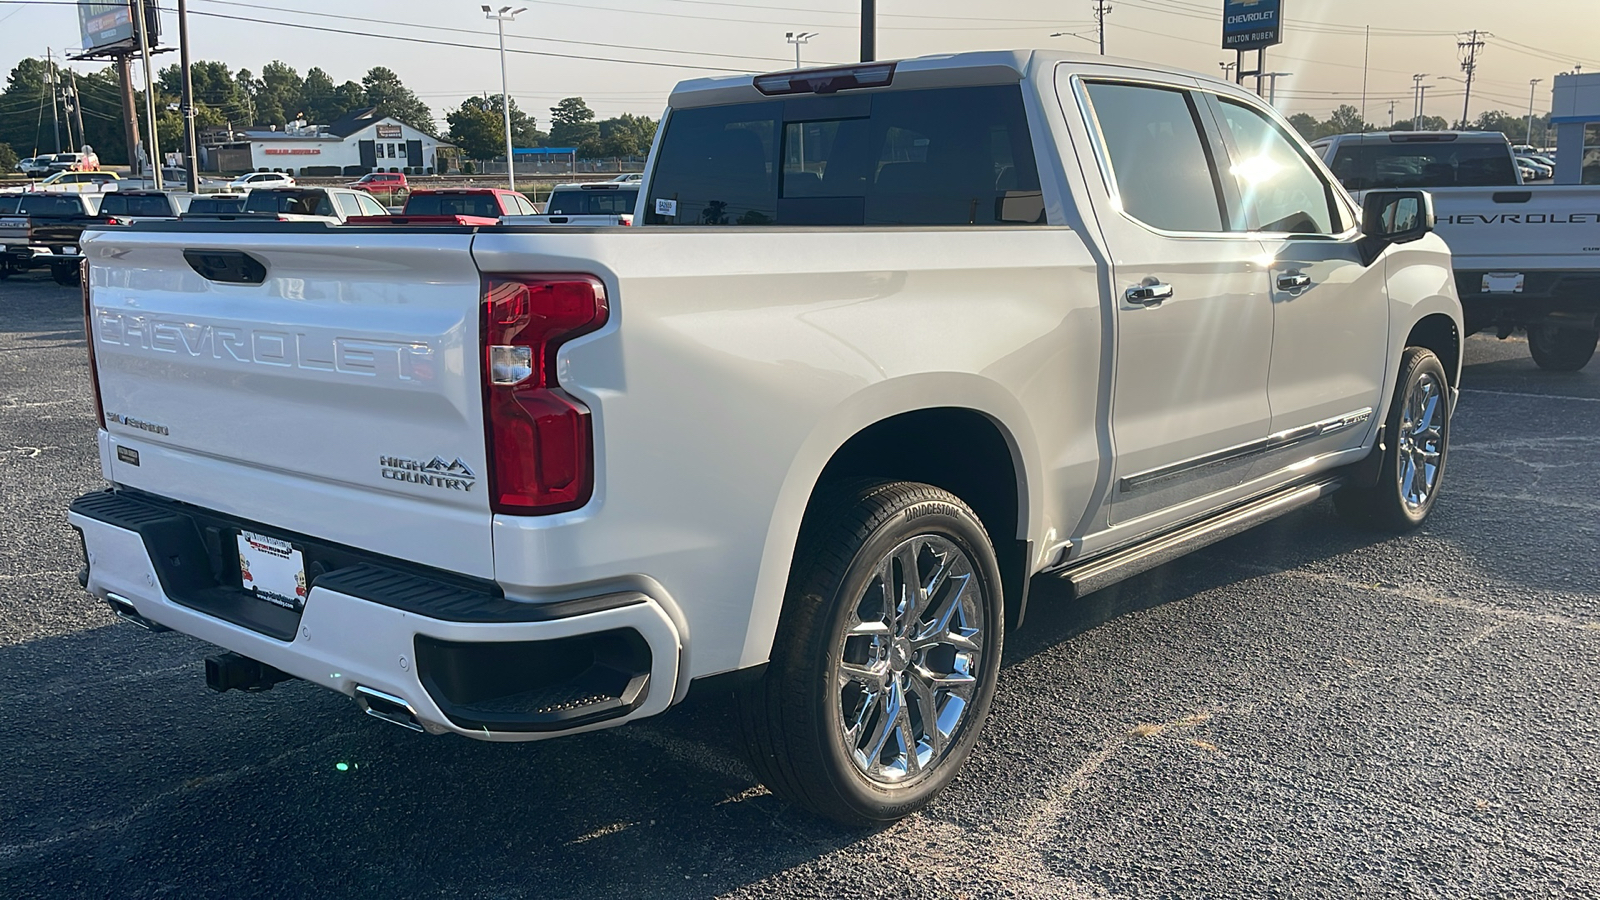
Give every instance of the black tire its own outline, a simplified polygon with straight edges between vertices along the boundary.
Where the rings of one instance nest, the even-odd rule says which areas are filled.
[[[69,264],[52,263],[51,268],[52,278],[58,284],[64,286],[77,286],[80,282],[80,272],[78,264],[76,262]]]
[[[769,664],[762,678],[739,691],[740,716],[746,748],[754,771],[775,795],[840,823],[855,826],[895,821],[924,807],[955,777],[979,736],[993,698],[1003,641],[1004,617],[1000,575],[991,541],[978,517],[956,496],[930,485],[906,482],[857,481],[824,488],[813,502],[802,529]],[[886,570],[893,585],[907,558],[913,570],[946,573],[932,592],[919,592],[927,606],[903,619],[884,602],[871,609]],[[906,635],[938,628],[942,609],[957,609],[958,617],[943,613],[947,635],[956,617],[964,624],[955,628],[976,650],[975,657],[949,643],[919,649]],[[950,679],[972,677],[969,699],[931,689],[922,674],[948,669]],[[843,671],[847,657],[856,672],[882,668],[878,692]],[[947,733],[940,725],[959,699],[963,700]],[[876,729],[874,724],[903,721],[904,727]],[[853,716],[859,729],[853,738],[845,721]],[[877,751],[860,751],[882,734]],[[860,633],[881,626],[884,637]],[[932,705],[933,718],[917,712]],[[926,761],[920,736],[928,737]]]
[[[1527,328],[1530,351],[1533,359],[1540,368],[1548,371],[1571,372],[1581,370],[1590,362],[1600,341],[1600,331],[1551,325],[1534,325]]]
[[[1333,495],[1338,512],[1351,522],[1399,534],[1421,526],[1435,505],[1448,461],[1450,420],[1453,412],[1448,378],[1438,357],[1429,349],[1414,347],[1405,350],[1385,430],[1385,446],[1379,465],[1378,480],[1373,486],[1347,486]],[[1437,404],[1431,415],[1438,416],[1435,420],[1417,420],[1415,401],[1428,395],[1431,386]],[[1414,488],[1427,484],[1419,500]],[[1422,421],[1433,422],[1425,431],[1418,428]],[[1432,454],[1431,481],[1427,465]]]

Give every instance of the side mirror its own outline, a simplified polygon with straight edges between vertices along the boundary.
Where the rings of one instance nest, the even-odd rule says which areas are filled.
[[[1383,245],[1406,243],[1419,240],[1435,229],[1435,215],[1431,193],[1419,190],[1375,190],[1367,193],[1363,199],[1362,235],[1372,241]]]

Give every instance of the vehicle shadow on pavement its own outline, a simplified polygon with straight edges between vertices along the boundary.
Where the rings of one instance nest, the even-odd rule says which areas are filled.
[[[228,896],[425,896],[709,896],[738,889],[867,839],[872,831],[837,827],[793,808],[761,789],[735,749],[736,721],[726,690],[697,690],[688,702],[657,719],[623,728],[531,744],[486,744],[455,737],[416,736],[360,714],[347,698],[295,681],[261,694],[213,694],[204,688],[202,659],[212,649],[193,639],[116,625],[0,648],[0,678],[10,698],[0,710],[0,747],[8,759],[36,761],[10,779],[0,814],[0,895],[21,896],[48,880],[73,896],[154,895],[181,884]],[[1238,569],[1190,557],[1073,603],[1049,595],[1055,585],[1038,585],[1028,624],[1010,639],[1008,667],[1123,615],[1180,600],[1239,579]],[[1323,539],[1307,551],[1292,518],[1214,547],[1213,553],[1274,567],[1298,565],[1306,556],[1343,553],[1371,537],[1307,522]]]

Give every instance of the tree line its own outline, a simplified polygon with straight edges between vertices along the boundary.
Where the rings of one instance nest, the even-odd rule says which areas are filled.
[[[448,114],[442,131],[427,104],[388,67],[372,67],[359,79],[338,83],[321,67],[310,68],[303,76],[285,62],[269,61],[258,73],[203,59],[191,65],[196,127],[283,127],[301,116],[310,124],[329,124],[352,110],[376,107],[380,113],[459,146],[468,159],[491,159],[505,155],[500,96],[469,97]],[[548,132],[540,129],[536,120],[511,104],[513,139],[517,147],[577,147],[579,157],[641,156],[648,152],[657,125],[653,119],[627,114],[599,121],[581,97],[571,97],[551,108]],[[48,66],[44,59],[25,58],[13,67],[0,94],[0,142],[21,155],[54,152]],[[114,67],[79,72],[57,65],[56,76],[65,86],[75,82],[80,101],[84,135],[73,135],[75,145],[91,144],[105,164],[128,162],[119,86]],[[163,150],[176,150],[181,146],[183,123],[178,109],[182,73],[176,64],[158,70],[155,87],[157,137]],[[60,124],[63,151],[69,149],[67,121]],[[142,120],[145,107],[142,86],[135,94]]]
[[[1338,106],[1327,119],[1319,119],[1313,114],[1302,112],[1288,117],[1289,123],[1308,141],[1335,135],[1376,131],[1441,131],[1454,129],[1459,123],[1452,123],[1441,117],[1424,115],[1414,120],[1398,120],[1391,126],[1365,122],[1358,107],[1346,104]],[[1485,111],[1462,130],[1471,130],[1503,133],[1514,143],[1524,143],[1528,133],[1528,121],[1526,116],[1500,110]],[[1548,113],[1532,118],[1532,145],[1545,146],[1551,142],[1550,117]]]

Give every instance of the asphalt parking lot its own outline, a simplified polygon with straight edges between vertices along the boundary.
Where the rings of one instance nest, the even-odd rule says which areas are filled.
[[[842,830],[786,807],[758,786],[729,744],[732,721],[723,697],[702,695],[652,723],[540,744],[502,745],[412,734],[363,715],[346,698],[295,682],[256,696],[205,690],[201,642],[119,624],[77,587],[78,547],[63,518],[70,499],[99,485],[78,295],[38,273],[0,283],[0,752],[0,897],[1155,897],[1600,896],[1600,362],[1573,376],[1538,372],[1519,341],[1471,340],[1445,493],[1427,529],[1390,541],[1343,526],[1327,501],[1077,603],[1056,602],[1041,584],[1026,628],[1010,636],[996,710],[971,765],[929,811],[879,831]]]

